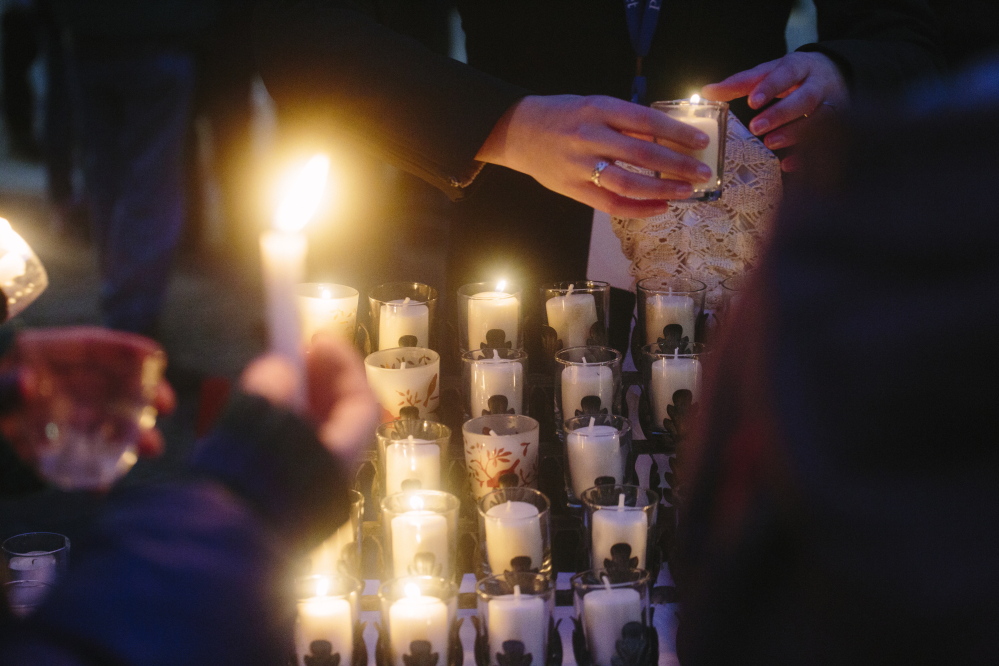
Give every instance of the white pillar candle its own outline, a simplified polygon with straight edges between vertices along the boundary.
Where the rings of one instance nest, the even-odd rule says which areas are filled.
[[[436,443],[429,440],[416,439],[411,435],[406,439],[397,441],[385,447],[386,482],[385,497],[403,491],[403,482],[410,479],[419,480],[419,489],[432,490],[439,490],[441,485],[440,478],[440,448]]]
[[[340,562],[347,561],[352,550],[356,550],[358,546],[356,542],[357,536],[352,522],[348,520],[336,530],[333,535],[328,538],[310,553],[310,565],[311,573],[317,575],[334,575],[340,573]]]
[[[523,643],[525,656],[530,655],[532,664],[542,665],[546,663],[545,647],[549,623],[544,601],[541,597],[522,594],[518,584],[514,589],[514,594],[497,596],[489,600],[487,605],[490,663],[494,663],[496,654],[503,652],[503,642],[514,640]]]
[[[612,408],[614,393],[614,381],[613,372],[610,366],[585,363],[585,358],[583,364],[575,364],[565,367],[561,374],[562,408],[564,420],[576,416],[576,410],[582,410],[582,399],[588,396],[596,396],[600,398],[600,409],[607,409],[607,413],[612,413]]]
[[[591,515],[593,568],[603,568],[605,560],[611,559],[611,550],[614,545],[625,542],[631,546],[631,557],[638,557],[637,568],[644,568],[649,526],[645,511],[637,507],[628,507],[624,505],[625,496],[621,493],[618,506],[598,508]]]
[[[308,345],[317,331],[328,332],[342,339],[353,342],[355,329],[358,298],[358,292],[352,288],[331,284],[304,284],[297,287],[297,303],[302,323],[302,341]]]
[[[565,296],[556,296],[546,301],[546,312],[549,326],[555,329],[558,337],[566,348],[586,345],[592,325],[598,321],[595,298],[591,293],[573,293],[573,285],[570,286]]]
[[[353,655],[353,637],[355,621],[351,603],[343,597],[326,596],[324,590],[318,589],[317,596],[304,599],[298,603],[298,619],[296,627],[297,664],[304,665],[306,657],[315,654],[311,646],[314,641],[329,641],[331,648],[331,654],[340,654],[342,665],[351,663]],[[324,581],[327,587],[330,581],[320,578],[320,586]]]
[[[447,577],[451,575],[449,558],[447,517],[432,511],[414,510],[393,517],[391,521],[392,547],[392,558],[395,577],[410,575],[410,570],[418,554],[429,553],[433,555],[435,564],[441,565],[440,576]]]
[[[493,357],[471,362],[471,401],[471,417],[480,416],[489,409],[489,399],[493,396],[506,395],[508,408],[512,408],[516,414],[523,414],[523,365],[517,360],[500,358],[497,350],[493,350]]]
[[[430,350],[419,348],[407,348],[403,357],[393,357],[394,350],[375,352],[367,357],[365,365],[366,375],[370,386],[384,411],[383,416],[389,416],[388,420],[399,418],[400,410],[405,407],[416,407],[421,418],[437,410],[439,403],[439,356]],[[406,362],[404,358],[420,358],[420,363]]]
[[[502,329],[505,333],[505,340],[511,342],[515,348],[519,337],[520,303],[516,296],[506,293],[498,289],[497,291],[480,292],[471,296],[467,301],[468,309],[467,315],[468,321],[468,339],[470,349],[477,349],[487,342],[487,331],[494,329]]]
[[[659,338],[663,336],[663,329],[669,324],[679,324],[683,327],[682,335],[687,337],[690,342],[694,342],[695,334],[696,312],[694,299],[685,295],[668,293],[670,294],[649,294],[646,299],[645,313],[646,319],[646,338],[648,343],[655,344]]]
[[[651,406],[656,428],[661,428],[664,420],[668,417],[667,406],[673,404],[673,396],[676,391],[686,389],[692,391],[694,402],[698,397],[701,389],[702,377],[702,369],[700,361],[695,358],[680,358],[676,351],[673,358],[660,358],[652,363],[650,373]]]
[[[621,637],[623,628],[628,622],[642,622],[642,607],[641,596],[637,590],[629,588],[611,589],[608,584],[606,589],[593,590],[583,596],[583,624],[587,644],[594,666],[611,666],[613,657],[616,653],[616,643]]]
[[[56,583],[58,576],[58,570],[56,557],[43,551],[31,551],[23,555],[12,557],[7,564],[10,571],[10,577],[11,581],[22,580],[32,580],[49,584]]]
[[[400,340],[405,336],[412,336],[416,338],[416,344],[408,346],[429,347],[429,309],[427,304],[406,298],[390,301],[380,306],[378,325],[379,332],[378,349],[386,349],[402,346]]]
[[[516,557],[525,556],[532,558],[530,569],[540,570],[543,562],[543,541],[539,511],[532,503],[519,501],[510,501],[492,507],[487,511],[484,519],[486,546],[490,568],[494,575],[512,569],[511,561]]]
[[[406,585],[406,596],[392,603],[389,609],[388,626],[394,666],[405,666],[404,656],[411,654],[411,642],[418,640],[428,641],[431,646],[431,652],[438,655],[437,664],[448,664],[448,641],[449,633],[447,605],[443,601],[435,597],[422,595],[415,584]]]
[[[584,490],[594,486],[596,478],[604,476],[614,477],[615,483],[623,483],[625,462],[619,433],[616,427],[601,425],[593,425],[592,420],[589,426],[569,431],[567,435],[567,452],[571,483],[574,495],[578,498]]]

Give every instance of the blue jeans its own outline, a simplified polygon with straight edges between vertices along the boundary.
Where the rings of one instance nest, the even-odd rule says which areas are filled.
[[[106,326],[152,335],[155,331],[167,288],[171,266],[183,225],[183,165],[184,133],[189,121],[194,81],[193,57],[181,49],[162,49],[115,53],[75,53],[71,72],[75,114],[79,126],[86,188],[101,279],[101,307]]]

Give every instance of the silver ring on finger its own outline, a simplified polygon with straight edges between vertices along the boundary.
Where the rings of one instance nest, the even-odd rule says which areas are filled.
[[[590,178],[591,182],[598,187],[602,187],[600,179],[603,170],[611,165],[607,162],[602,160],[598,161],[591,173]]]

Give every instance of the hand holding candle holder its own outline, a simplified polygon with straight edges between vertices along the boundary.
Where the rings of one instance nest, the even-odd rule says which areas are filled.
[[[693,193],[689,201],[709,202],[718,200],[722,196],[727,131],[728,103],[701,99],[699,95],[694,95],[688,100],[661,101],[650,104],[651,108],[661,111],[673,118],[704,132],[709,138],[709,143],[705,148],[698,150],[689,149],[662,138],[657,138],[656,142],[681,153],[686,154],[707,165],[711,170],[711,177],[706,181],[693,184]]]
[[[463,650],[458,631],[461,622],[457,618],[457,587],[453,582],[439,577],[425,576],[412,576],[394,579],[383,584],[379,591],[382,623],[379,627],[378,645],[376,651],[377,666],[460,666],[463,660]]]
[[[501,486],[501,479],[511,480],[515,486],[536,487],[538,478],[540,426],[535,419],[521,415],[488,415],[471,419],[463,424],[464,455],[472,497],[477,500]]]
[[[585,490],[599,484],[598,479],[611,479],[610,483],[624,483],[630,461],[631,429],[628,419],[621,415],[602,415],[573,417],[565,421],[566,461],[566,486],[570,506],[581,506],[580,497]]]
[[[634,333],[638,338],[638,344],[633,344],[632,349],[639,349],[643,346],[657,343],[667,335],[664,331],[667,326],[680,325],[678,346],[684,343],[691,343],[698,339],[697,332],[699,324],[703,318],[706,289],[706,285],[701,281],[685,277],[651,277],[639,281],[637,286],[638,300],[638,318]]]
[[[573,639],[573,648],[577,666],[655,666],[659,659],[658,635],[653,625],[653,610],[649,602],[651,578],[649,572],[639,569],[615,571],[594,570],[578,573],[571,580],[575,613]]]
[[[492,576],[479,581],[476,585],[478,615],[472,618],[476,628],[475,657],[477,666],[561,666],[562,660],[561,640],[553,616],[555,586],[549,577],[538,573],[508,572],[502,575]]]
[[[331,664],[363,666],[367,663],[367,650],[363,637],[364,624],[360,622],[360,598],[363,591],[363,584],[360,580],[347,576],[329,576],[315,575],[301,578],[296,581],[298,603],[295,633],[296,665],[301,666],[317,666]]]
[[[694,425],[698,403],[703,383],[702,363],[707,352],[706,346],[699,343],[674,345],[676,340],[664,340],[659,344],[642,347],[642,361],[640,365],[643,377],[642,428],[648,435],[663,437],[667,450],[676,451],[681,441],[688,436]]]
[[[451,429],[441,423],[418,419],[402,419],[381,424],[376,430],[380,465],[380,480],[384,497],[406,491],[419,490],[442,490],[441,473],[444,457],[450,442]]]
[[[385,529],[387,552],[391,553],[391,575],[396,577],[412,575],[426,575],[450,578],[457,576],[456,555],[458,532],[458,515],[460,503],[456,496],[441,491],[419,490],[396,494],[385,498],[382,502],[382,519]]]
[[[6,219],[0,217],[0,324],[20,314],[46,289],[48,282],[46,271],[35,253],[19,234],[14,231]]]
[[[416,347],[402,347],[374,352],[365,358],[366,377],[382,408],[382,422],[402,418],[423,418],[437,411],[439,404],[440,376],[440,356],[430,349]]]
[[[462,353],[463,379],[462,383],[466,414],[469,418],[495,414],[524,414],[524,390],[527,373],[527,354],[524,350],[503,348],[485,348]]]
[[[329,333],[336,337],[354,343],[359,295],[356,289],[342,285],[330,283],[300,283],[295,288],[297,306],[302,324],[302,341],[304,345],[310,344],[315,333],[322,331]]]
[[[531,488],[511,487],[496,490],[484,496],[478,501],[479,531],[481,538],[482,570],[487,575],[494,575],[506,572],[531,572],[549,575],[551,571],[550,502],[544,494]]]
[[[369,292],[370,316],[371,329],[370,334],[374,350],[380,350],[401,347],[418,347],[431,348],[436,345],[433,335],[438,296],[437,290],[425,284],[414,282],[395,282],[378,285]]]
[[[583,281],[554,283],[542,288],[542,296],[545,303],[546,325],[555,331],[556,341],[552,352],[565,348],[581,346],[603,346],[607,345],[610,299],[610,286],[607,282]]]
[[[364,507],[364,497],[362,493],[352,489],[348,491],[350,499],[350,512],[348,521],[339,527],[336,532],[309,554],[309,569],[312,575],[361,577],[362,537],[362,523]]]
[[[473,283],[464,285],[458,289],[458,316],[459,344],[461,352],[483,348],[506,348],[519,349],[523,347],[521,293],[519,288],[501,281],[497,283]]]
[[[658,557],[649,558],[656,544],[654,538],[650,539],[650,532],[655,525],[659,496],[653,491],[632,485],[614,484],[603,484],[588,489],[582,493],[581,498],[586,510],[585,519],[590,538],[591,565],[594,569],[621,570],[632,568],[649,569],[650,560],[658,561]]]
[[[556,353],[555,383],[555,416],[557,424],[564,424],[565,420],[573,417],[620,413],[622,386],[621,364],[623,355],[610,347],[585,346],[564,349]],[[557,430],[564,437],[564,429],[560,426]]]

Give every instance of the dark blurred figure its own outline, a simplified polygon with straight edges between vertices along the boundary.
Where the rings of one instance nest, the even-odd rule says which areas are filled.
[[[995,429],[995,369],[999,364],[999,214],[990,195],[999,177],[999,58],[988,66],[865,117],[851,140],[838,142],[846,157],[816,181],[819,185],[788,203],[764,261],[722,344],[703,421],[706,437],[685,466],[688,503],[681,522],[686,536],[679,571],[686,604],[678,642],[682,664],[994,664],[999,650],[999,457]]]
[[[215,3],[198,0],[150,0],[138,3],[127,0],[53,0],[58,17],[67,30],[71,57],[70,76],[74,113],[79,127],[87,196],[102,283],[100,299],[104,323],[113,328],[155,335],[166,291],[172,262],[183,224],[183,135],[188,126],[194,85],[193,44],[215,17]]]
[[[947,66],[952,70],[957,70],[962,66],[984,57],[991,51],[999,49],[999,3],[994,0],[930,0],[930,4],[936,14],[941,35],[941,50]]]
[[[13,157],[37,162],[41,156],[41,150],[34,132],[34,117],[35,95],[29,80],[30,68],[40,53],[40,15],[33,3],[26,1],[10,3],[2,17],[3,115]]]

